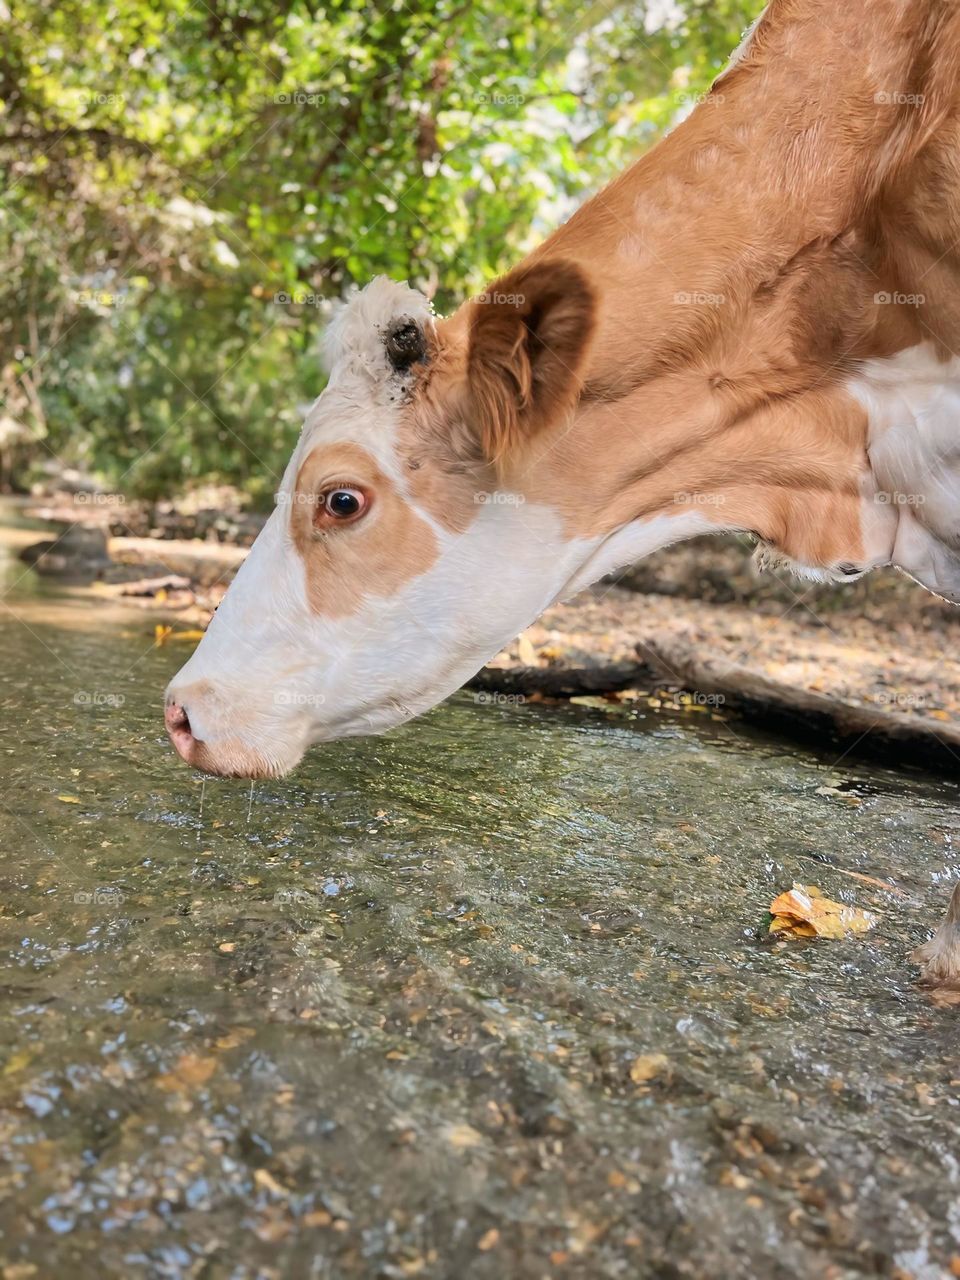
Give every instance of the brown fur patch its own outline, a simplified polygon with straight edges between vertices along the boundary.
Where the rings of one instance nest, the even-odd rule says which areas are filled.
[[[415,411],[459,458],[480,455],[469,417],[477,414],[488,450],[499,454],[502,482],[562,511],[572,538],[677,508],[675,494],[713,495],[702,512],[718,523],[752,527],[786,554],[812,565],[858,559],[863,547],[861,483],[868,469],[865,413],[842,389],[864,357],[887,357],[929,338],[945,353],[960,347],[960,7],[935,0],[848,0],[772,0],[743,57],[718,83],[714,95],[661,143],[580,210],[489,292],[523,293],[520,281],[568,268],[588,280],[593,314],[590,337],[563,393],[535,418],[537,433],[521,429],[525,406],[533,399],[533,374],[520,356],[526,329],[506,312],[469,303],[438,328],[438,365]],[[924,295],[918,306],[884,305],[895,294]]]
[[[318,446],[306,458],[297,477],[291,516],[291,532],[295,545],[305,564],[309,602],[313,613],[332,618],[347,616],[357,611],[366,596],[393,597],[409,581],[427,571],[437,559],[439,549],[434,531],[412,508],[364,448],[347,442]],[[370,495],[370,510],[358,521],[321,531],[313,526],[318,497],[339,483],[358,486]]]

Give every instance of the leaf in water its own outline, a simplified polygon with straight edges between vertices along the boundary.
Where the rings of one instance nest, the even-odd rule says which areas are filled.
[[[469,1149],[482,1145],[483,1139],[481,1134],[469,1124],[462,1123],[455,1125],[448,1126],[446,1133],[447,1139],[451,1146],[457,1149]]]
[[[189,629],[171,633],[168,638],[170,641],[188,642],[198,642],[204,638],[205,631],[197,629]]]
[[[188,1093],[204,1085],[218,1067],[217,1058],[205,1057],[191,1053],[184,1053],[177,1061],[172,1070],[157,1077],[156,1083],[158,1087],[168,1092]]]
[[[664,1053],[640,1054],[634,1059],[630,1069],[631,1080],[635,1083],[646,1083],[665,1073],[669,1067],[669,1060]]]
[[[70,804],[80,804],[81,802],[79,797],[69,794],[59,794],[56,798],[63,803]]]
[[[154,633],[155,645],[159,647],[164,645],[171,634],[173,630],[172,626],[161,624],[155,624]]]
[[[873,913],[837,903],[825,897],[817,887],[794,884],[792,889],[778,896],[770,905],[770,913],[774,918],[768,930],[772,933],[786,933],[794,936],[842,939],[849,933],[865,933],[877,922]]]
[[[2,1071],[4,1077],[16,1074],[23,1070],[29,1065],[33,1058],[33,1053],[25,1049],[21,1049],[13,1053],[4,1064]]]

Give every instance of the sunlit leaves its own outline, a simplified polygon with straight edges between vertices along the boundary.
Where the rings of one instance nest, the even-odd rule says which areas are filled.
[[[483,6],[452,0],[310,4],[303,0],[113,1],[105,8],[91,0],[27,1],[3,27],[0,60],[0,161],[9,179],[0,201],[0,391],[6,412],[45,432],[56,451],[137,489],[158,493],[213,473],[268,493],[297,428],[301,407],[321,386],[315,348],[323,317],[320,302],[379,272],[412,280],[446,308],[509,264],[676,119],[684,98],[707,87],[760,3],[756,0],[582,6],[570,0],[502,0]],[[91,290],[123,299],[114,309],[84,304]],[[274,303],[279,290],[312,300],[293,309]]]

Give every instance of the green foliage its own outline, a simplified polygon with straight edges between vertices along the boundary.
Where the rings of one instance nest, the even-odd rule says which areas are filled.
[[[307,402],[323,385],[316,347],[328,300],[379,273],[407,279],[434,295],[441,311],[506,267],[613,173],[648,146],[713,79],[759,5],[758,0],[666,0],[585,7],[570,0],[501,0],[484,7],[467,0],[331,0],[159,0],[25,1],[11,17],[0,0],[0,162],[9,180],[0,198],[0,420],[21,422],[42,450],[94,469],[135,494],[166,494],[203,477],[235,480],[255,496],[273,492]]]

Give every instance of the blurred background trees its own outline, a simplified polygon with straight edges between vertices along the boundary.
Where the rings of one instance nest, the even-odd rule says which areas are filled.
[[[27,0],[12,11],[0,4],[0,483],[22,484],[52,454],[133,495],[172,495],[200,479],[229,480],[263,503],[274,490],[308,402],[323,385],[316,344],[329,300],[378,273],[411,280],[446,310],[510,263],[686,112],[720,69],[760,5],[758,0],[669,0],[589,5],[566,0],[498,0],[485,6],[465,0],[332,0],[109,0]]]

